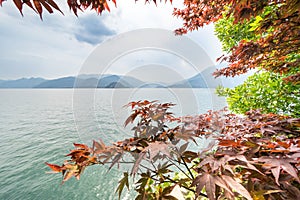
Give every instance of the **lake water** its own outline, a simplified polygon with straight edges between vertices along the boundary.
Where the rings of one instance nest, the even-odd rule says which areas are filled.
[[[214,95],[214,90],[206,89],[120,89],[113,90],[109,89],[79,89],[74,91],[70,89],[2,89],[0,93],[0,191],[0,200],[20,199],[25,200],[62,199],[66,200],[97,199],[103,200],[116,199],[115,191],[120,173],[116,168],[108,172],[106,167],[100,166],[94,166],[87,168],[79,181],[72,179],[61,185],[62,178],[60,174],[45,174],[50,169],[43,163],[47,162],[61,164],[69,150],[73,148],[72,142],[83,142],[91,144],[91,140],[101,138],[107,142],[112,142],[130,136],[129,128],[124,129],[123,123],[130,111],[122,106],[133,100],[158,100],[162,102],[172,102],[177,104],[172,111],[178,116],[202,113],[210,109],[222,109],[225,105],[225,100]],[[130,199],[130,194],[125,194],[121,199]]]

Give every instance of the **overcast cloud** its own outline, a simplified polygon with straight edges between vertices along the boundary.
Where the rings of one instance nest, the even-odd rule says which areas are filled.
[[[14,6],[12,1],[3,2],[3,6],[0,10],[0,42],[1,46],[0,63],[0,79],[14,79],[24,77],[35,77],[54,78],[78,74],[82,64],[88,56],[95,48],[101,42],[120,33],[141,28],[161,28],[169,30],[173,30],[181,26],[182,21],[172,16],[173,7],[181,7],[177,4],[163,3],[158,3],[157,8],[153,3],[149,5],[145,5],[142,1],[135,3],[132,1],[118,1],[118,7],[114,8],[112,3],[110,13],[105,12],[100,16],[93,12],[88,10],[84,13],[79,13],[79,18],[73,15],[66,6],[66,2],[59,2],[65,16],[58,12],[50,15],[44,12],[43,21],[40,20],[38,15],[27,8],[24,8],[24,17],[22,17]],[[208,27],[186,35],[198,43],[209,55],[213,61],[222,54],[221,47],[217,39],[213,34],[213,26]],[[115,71],[117,74],[121,72]]]
[[[112,30],[103,23],[104,17],[100,19],[99,18],[92,15],[89,15],[81,17],[77,20],[79,21],[79,27],[77,31],[75,33],[75,38],[80,42],[85,42],[94,45],[96,45],[100,43],[108,37],[116,34],[116,32]]]

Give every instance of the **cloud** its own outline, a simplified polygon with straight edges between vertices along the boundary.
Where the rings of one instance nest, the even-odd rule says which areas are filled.
[[[107,27],[103,22],[104,19],[98,16],[90,15],[86,16],[84,16],[80,18],[79,19],[79,26],[78,30],[74,33],[76,39],[81,42],[85,42],[94,45],[98,44],[108,37],[113,35],[117,33],[116,32]]]
[[[177,3],[169,4],[159,3],[156,7],[154,3],[144,5],[143,0],[136,3],[129,1],[118,1],[118,6],[116,9],[111,3],[111,13],[105,12],[100,16],[93,11],[78,12],[79,17],[74,16],[69,10],[65,2],[59,2],[65,16],[58,12],[50,15],[45,10],[42,22],[38,15],[28,8],[24,8],[24,17],[22,17],[14,5],[12,1],[6,1],[0,9],[0,21],[1,33],[0,42],[1,46],[0,65],[0,79],[13,79],[22,77],[39,76],[46,78],[53,78],[77,74],[88,55],[95,49],[95,46],[104,40],[118,34],[141,28],[160,28],[170,30],[174,30],[182,25],[182,21],[172,16],[173,7],[182,7]],[[219,46],[216,38],[213,34],[213,27],[208,27],[187,35],[205,48],[213,59],[221,55]],[[166,56],[161,56],[164,61],[159,61],[159,55],[155,61],[153,56],[148,59],[155,63],[167,64],[174,66],[175,59],[167,60]],[[122,65],[122,68],[117,68],[116,73],[121,73],[125,71],[126,66]],[[145,54],[142,59],[147,60],[149,55]]]
[[[180,7],[181,3],[173,1],[173,3],[168,2],[166,3],[157,1],[157,7],[153,2],[149,3],[145,3],[145,1],[125,1],[119,0],[121,1],[117,1],[117,8],[111,6],[111,12],[106,16],[105,23],[114,28],[118,33],[122,33],[133,30],[143,28],[160,28],[164,29],[173,30],[181,26],[182,25],[182,21],[172,15],[174,7]]]
[[[51,15],[45,13],[44,20],[40,20],[38,15],[27,9],[23,17],[19,14],[17,9],[10,2],[1,8],[0,17],[1,34],[0,41],[2,51],[0,57],[0,79],[14,79],[24,77],[35,77],[54,78],[62,76],[73,75],[77,73],[85,59],[93,49],[94,47],[88,43],[78,42],[74,35],[74,31],[78,25],[78,21],[76,17],[72,16],[62,16],[59,13]]]

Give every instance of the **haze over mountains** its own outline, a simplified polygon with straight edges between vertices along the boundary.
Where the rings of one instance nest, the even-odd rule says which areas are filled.
[[[136,78],[130,76],[116,75],[103,75],[99,76],[94,74],[90,75],[87,74],[76,77],[72,76],[49,80],[41,78],[25,78],[14,80],[0,80],[0,88],[214,88],[220,85],[220,81],[212,76],[212,73],[215,69],[211,67],[192,77],[187,79],[169,84],[163,83],[153,83],[145,82]]]

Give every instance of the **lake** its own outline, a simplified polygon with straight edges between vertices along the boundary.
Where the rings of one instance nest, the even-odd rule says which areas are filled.
[[[124,129],[123,124],[130,111],[122,106],[131,101],[148,99],[163,102],[170,102],[178,104],[171,110],[176,116],[189,115],[194,115],[198,113],[203,113],[210,109],[222,109],[226,104],[224,98],[217,97],[212,89],[159,89],[32,89],[4,89],[0,90],[0,166],[0,199],[6,200],[15,199],[29,200],[36,199],[67,199],[99,199],[103,200],[118,199],[115,191],[120,173],[116,168],[108,172],[105,166],[94,166],[87,168],[79,181],[73,178],[61,185],[62,178],[60,174],[45,174],[50,169],[43,163],[48,162],[62,164],[68,151],[73,148],[73,142],[79,143],[84,142],[90,145],[93,139],[101,139],[109,143],[130,136],[130,128]],[[130,194],[125,194],[122,199],[130,199]]]

